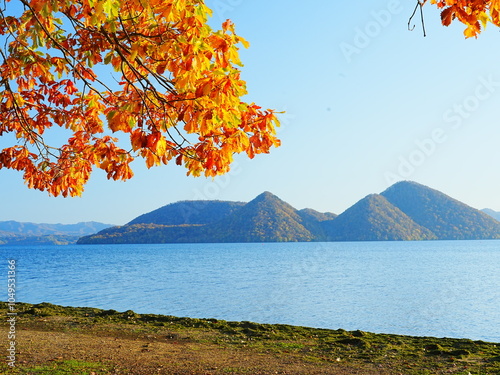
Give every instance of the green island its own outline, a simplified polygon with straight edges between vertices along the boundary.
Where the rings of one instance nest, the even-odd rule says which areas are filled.
[[[81,237],[76,243],[84,244],[217,243],[341,241],[475,240],[486,239],[500,239],[500,222],[488,214],[469,206],[438,191],[412,181],[400,181],[379,194],[371,194],[363,198],[339,215],[329,212],[319,212],[309,208],[298,210],[270,192],[264,192],[248,203],[221,201],[183,201],[170,204],[135,218],[126,225],[105,228],[97,233]]]
[[[352,331],[310,328],[278,324],[261,324],[249,322],[234,322],[212,319],[198,319],[149,314],[138,314],[130,310],[123,312],[85,307],[66,307],[45,303],[36,304],[16,303],[15,343],[16,347],[15,367],[9,367],[4,359],[0,365],[0,374],[33,374],[48,375],[77,374],[81,375],[124,374],[144,375],[155,374],[203,375],[234,374],[396,374],[442,374],[471,375],[500,374],[500,344],[467,339],[420,337]],[[4,317],[1,324],[2,336],[7,338],[10,327],[7,318],[8,304],[1,301],[0,308]]]

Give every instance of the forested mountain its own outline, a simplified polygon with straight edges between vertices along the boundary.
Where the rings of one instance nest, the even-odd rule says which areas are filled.
[[[267,242],[310,241],[314,240],[314,236],[309,230],[304,227],[302,218],[294,208],[274,195],[268,192],[264,192],[253,200],[239,209],[239,210],[219,221],[210,227],[210,235],[217,238],[222,242]]]
[[[297,210],[271,193],[264,192],[249,203],[210,201],[184,201],[165,206],[146,215],[142,215],[125,226],[106,229],[94,235],[81,238],[78,243],[142,243],[197,242],[271,242],[294,241],[313,241],[317,237],[305,227],[307,220],[303,219]],[[316,213],[325,219],[336,215]],[[172,215],[179,215],[177,221]]]
[[[498,221],[500,221],[500,212],[492,210],[493,209],[484,208],[486,209],[482,209],[481,211],[487,214],[493,218]]]
[[[212,242],[206,235],[206,229],[204,225],[181,225],[175,226],[152,224],[126,224],[128,225],[114,227],[103,230],[93,235],[82,237],[78,240],[77,244],[126,244],[139,243],[143,244],[166,243],[185,243],[208,242]]]
[[[327,231],[327,238],[332,241],[365,241],[388,240],[422,240],[437,239],[437,237],[428,229],[417,224],[409,217],[398,208],[389,203],[383,196],[376,194],[371,194],[358,202],[340,215],[329,224]]]
[[[8,235],[0,234],[0,245],[17,246],[23,246],[46,245],[68,245],[77,243],[80,236],[74,235],[40,235],[36,236],[14,235]]]
[[[393,185],[381,193],[389,202],[396,206],[418,224],[431,230],[438,238],[443,240],[500,238],[500,223],[481,211],[473,208],[438,191],[414,182],[404,181]]]
[[[336,218],[338,215],[329,212],[325,213],[322,213],[312,209],[307,208],[297,211],[302,220],[302,225],[311,232],[316,241],[326,241],[328,240],[326,232],[326,228],[328,227],[330,221]]]
[[[138,217],[125,226],[105,229],[94,235],[83,237],[77,242],[82,244],[115,243],[166,243],[189,242],[270,242],[293,241],[356,241],[399,240],[466,239],[493,239],[500,238],[500,223],[484,213],[466,205],[434,189],[413,182],[404,181],[395,184],[380,194],[371,194],[361,200],[338,216],[332,213],[321,213],[311,209],[298,210],[269,192],[263,193],[248,203],[212,201],[186,201],[170,204],[159,209]]]
[[[106,224],[95,222],[83,222],[75,224],[44,224],[46,223],[39,224],[28,222],[6,221],[0,221],[0,233],[37,236],[42,235],[83,235],[95,233],[95,232],[111,226],[110,224]]]
[[[216,201],[182,201],[167,205],[148,213],[141,215],[130,222],[126,225],[141,224],[179,225],[206,224],[217,221],[233,213],[246,204],[242,202]]]

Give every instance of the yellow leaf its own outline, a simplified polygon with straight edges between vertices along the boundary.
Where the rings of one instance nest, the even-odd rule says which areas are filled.
[[[464,34],[466,38],[475,37],[477,37],[477,33],[475,29],[471,25],[464,30]]]
[[[158,140],[156,144],[156,154],[159,156],[163,156],[165,153],[167,148],[167,144],[165,139],[162,135]]]

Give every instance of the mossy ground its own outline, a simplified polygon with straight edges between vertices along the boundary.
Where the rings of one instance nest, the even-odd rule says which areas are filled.
[[[0,365],[0,373],[17,374],[82,374],[86,375],[117,374],[143,375],[156,374],[336,374],[430,374],[483,375],[500,373],[500,344],[460,339],[404,336],[353,331],[319,329],[284,325],[259,324],[250,322],[230,322],[212,319],[196,319],[148,314],[137,314],[132,311],[121,312],[91,308],[63,307],[45,303],[35,305],[18,303],[16,307],[17,316],[16,327],[16,368],[10,368],[4,360]],[[7,343],[8,322],[4,318],[0,327]],[[7,305],[0,302],[0,311],[6,317]]]

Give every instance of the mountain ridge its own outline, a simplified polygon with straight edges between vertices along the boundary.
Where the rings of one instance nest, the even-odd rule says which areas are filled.
[[[413,219],[417,224],[430,229],[441,240],[479,239],[491,238],[493,233],[496,238],[500,238],[500,229],[497,222],[484,212],[473,208],[441,192],[415,182],[407,181],[402,181],[393,185],[381,193],[387,200]]]
[[[261,194],[231,215],[217,222],[214,226],[213,230],[217,233],[223,233],[224,242],[268,242],[309,241],[313,239],[313,235],[306,229],[302,223],[302,219],[295,209],[290,205],[271,193],[266,191]]]
[[[367,241],[392,240],[484,239],[500,239],[500,223],[488,215],[440,192],[429,187],[410,181],[400,181],[379,194],[371,194],[365,197],[339,215],[331,213],[323,213],[310,209],[298,210],[270,192],[264,192],[249,202],[207,201],[183,201],[169,204],[149,213],[140,216],[124,226],[105,229],[93,235],[83,237],[78,240],[79,244],[118,243],[167,243],[190,242],[277,242],[300,241]],[[190,209],[188,213],[181,210]]]
[[[481,210],[481,211],[492,217],[496,220],[500,222],[500,212],[496,211],[493,210],[488,208],[485,208]]]
[[[74,224],[53,224],[43,223],[21,222],[11,220],[7,221],[0,221],[0,245],[22,245],[26,246],[33,245],[60,245],[75,244],[79,238],[86,235],[90,235],[96,232],[112,226],[112,224],[106,224],[94,221],[86,222],[81,222]]]
[[[341,214],[330,224],[328,237],[332,241],[365,241],[388,240],[422,240],[437,239],[437,237],[428,229],[417,224],[397,207],[393,205],[384,197],[378,194],[370,194],[349,208]]]
[[[142,224],[178,225],[189,224],[207,224],[215,221],[230,214],[246,203],[242,202],[222,201],[217,200],[209,201],[198,200],[196,201],[188,201],[186,200],[168,204],[150,212],[139,216],[127,223],[127,225]]]

